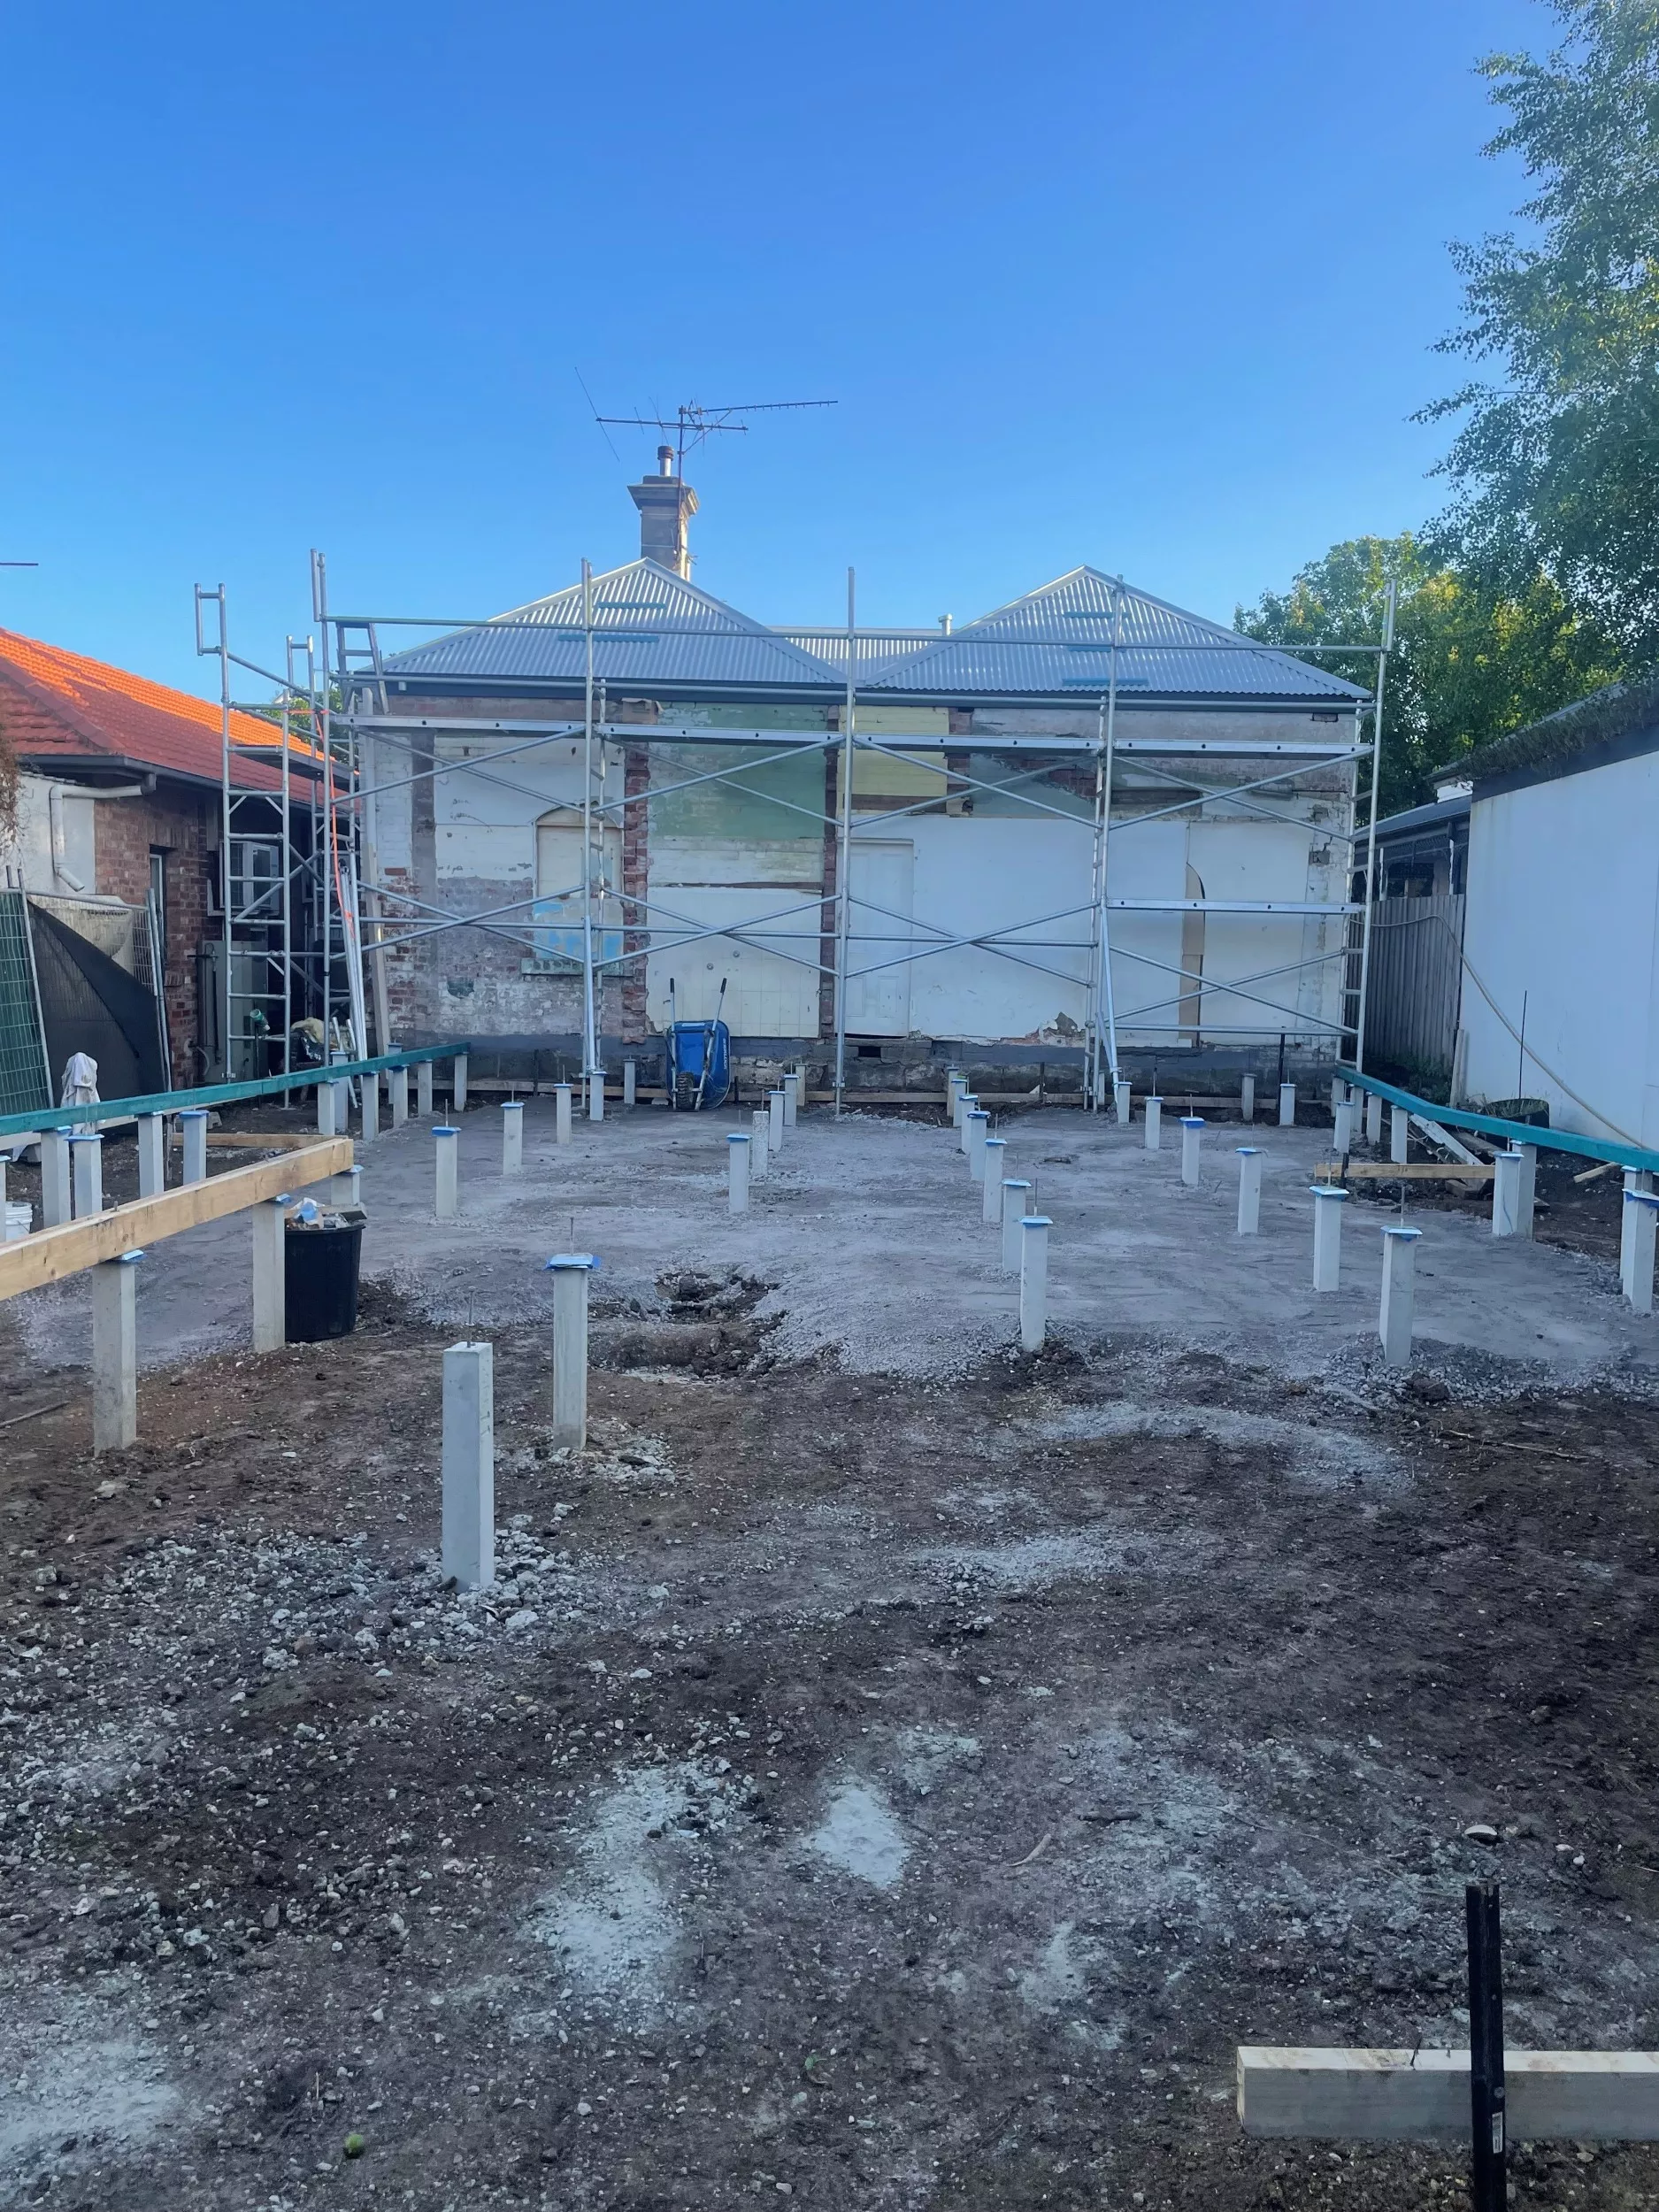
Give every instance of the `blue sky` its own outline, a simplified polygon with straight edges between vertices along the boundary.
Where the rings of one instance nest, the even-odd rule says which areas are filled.
[[[236,648],[267,664],[310,623],[307,550],[323,547],[338,609],[481,617],[638,550],[626,480],[649,463],[656,434],[595,428],[576,373],[607,413],[671,411],[676,402],[835,397],[834,410],[765,417],[695,457],[696,580],[764,621],[839,620],[852,562],[864,621],[964,620],[1084,560],[1217,618],[1344,536],[1414,525],[1438,503],[1428,472],[1446,434],[1407,419],[1457,373],[1429,349],[1458,311],[1447,242],[1503,224],[1525,190],[1517,165],[1479,157],[1495,120],[1471,63],[1486,50],[1550,44],[1555,17],[1534,0],[1208,0],[846,4],[592,7],[336,0],[92,4],[10,12],[0,255],[0,557],[38,558],[39,571],[0,571],[0,622],[198,690],[212,687],[191,646],[191,584],[227,582]]]

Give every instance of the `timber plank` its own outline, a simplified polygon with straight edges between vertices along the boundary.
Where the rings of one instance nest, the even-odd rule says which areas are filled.
[[[353,1164],[354,1145],[349,1138],[323,1139],[285,1157],[257,1163],[31,1235],[0,1247],[0,1301],[42,1286],[133,1249],[142,1248],[189,1228],[234,1214],[259,1202],[345,1171]]]
[[[1315,1179],[1323,1181],[1394,1180],[1452,1181],[1467,1183],[1491,1182],[1496,1171],[1492,1165],[1445,1164],[1439,1163],[1415,1163],[1405,1164],[1380,1162],[1350,1162],[1345,1172],[1339,1164],[1323,1162],[1315,1167]]]
[[[1400,2049],[1239,2047],[1237,2108],[1246,2132],[1253,2136],[1363,2140],[1467,2141],[1471,2123],[1469,2052],[1459,2048]],[[1511,2140],[1659,2141],[1659,2052],[1509,2051],[1504,2058],[1508,2129]]]

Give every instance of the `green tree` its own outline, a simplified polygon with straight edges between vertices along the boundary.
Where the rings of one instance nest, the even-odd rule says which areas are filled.
[[[1591,611],[1634,664],[1659,656],[1659,0],[1550,0],[1568,35],[1548,58],[1494,54],[1479,65],[1509,120],[1485,150],[1520,155],[1536,193],[1517,212],[1532,227],[1523,240],[1506,233],[1453,250],[1465,281],[1466,321],[1440,348],[1495,366],[1492,380],[1476,380],[1424,411],[1426,419],[1463,416],[1441,469],[1455,488],[1451,507],[1434,531],[1442,555],[1525,595],[1540,572],[1556,580],[1567,597]]]
[[[1573,608],[1549,578],[1535,571],[1510,590],[1485,586],[1462,571],[1436,563],[1425,545],[1409,532],[1391,539],[1363,537],[1334,546],[1324,557],[1301,569],[1284,593],[1265,592],[1254,607],[1238,609],[1234,626],[1248,634],[1286,648],[1369,688],[1374,679],[1375,656],[1308,650],[1316,641],[1376,643],[1381,639],[1386,586],[1392,581],[1398,591],[1395,634],[1386,687],[1380,803],[1390,812],[1432,798],[1431,772],[1487,741],[1577,699],[1619,673],[1618,657],[1599,626]]]

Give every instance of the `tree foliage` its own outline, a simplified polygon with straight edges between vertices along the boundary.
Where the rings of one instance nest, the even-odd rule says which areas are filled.
[[[1509,119],[1486,151],[1519,154],[1537,190],[1518,212],[1532,227],[1524,240],[1506,233],[1453,250],[1465,281],[1465,323],[1440,348],[1495,368],[1425,410],[1426,418],[1463,417],[1441,468],[1455,489],[1434,536],[1442,556],[1525,595],[1541,572],[1592,614],[1633,662],[1659,656],[1659,0],[1550,0],[1567,36],[1548,58],[1496,54],[1479,65]]]
[[[1617,655],[1599,626],[1572,607],[1549,578],[1535,571],[1512,589],[1481,586],[1470,573],[1436,563],[1424,544],[1409,533],[1391,539],[1363,537],[1340,544],[1298,572],[1286,593],[1265,592],[1254,607],[1238,609],[1234,625],[1248,635],[1279,644],[1369,688],[1374,679],[1375,656],[1308,650],[1314,641],[1375,643],[1381,640],[1386,587],[1391,580],[1398,591],[1395,636],[1386,686],[1380,802],[1387,812],[1431,798],[1430,772],[1494,738],[1573,701],[1617,675]]]

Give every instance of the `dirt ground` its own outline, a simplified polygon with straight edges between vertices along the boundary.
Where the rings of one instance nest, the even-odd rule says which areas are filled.
[[[481,1600],[444,1589],[435,1564],[441,1336],[373,1285],[355,1340],[142,1375],[138,1448],[93,1460],[81,1379],[27,1375],[0,1332],[0,2202],[82,2209],[390,2205],[667,2212],[784,2196],[812,2208],[1422,2208],[1460,2197],[1455,2153],[1247,2142],[1233,2108],[1237,2042],[1462,2042],[1462,1892],[1476,1873],[1502,1878],[1511,2043],[1648,2047],[1659,2041],[1654,1405],[1609,1393],[1506,1398],[1482,1378],[1356,1392],[1121,1339],[995,1360],[955,1380],[881,1379],[773,1363],[751,1283],[680,1279],[599,1325],[589,1451],[552,1453],[547,1340],[533,1327],[496,1332],[498,1586]],[[1523,2206],[1659,2207],[1659,2151],[1559,2145],[1519,2154],[1513,2200]]]

